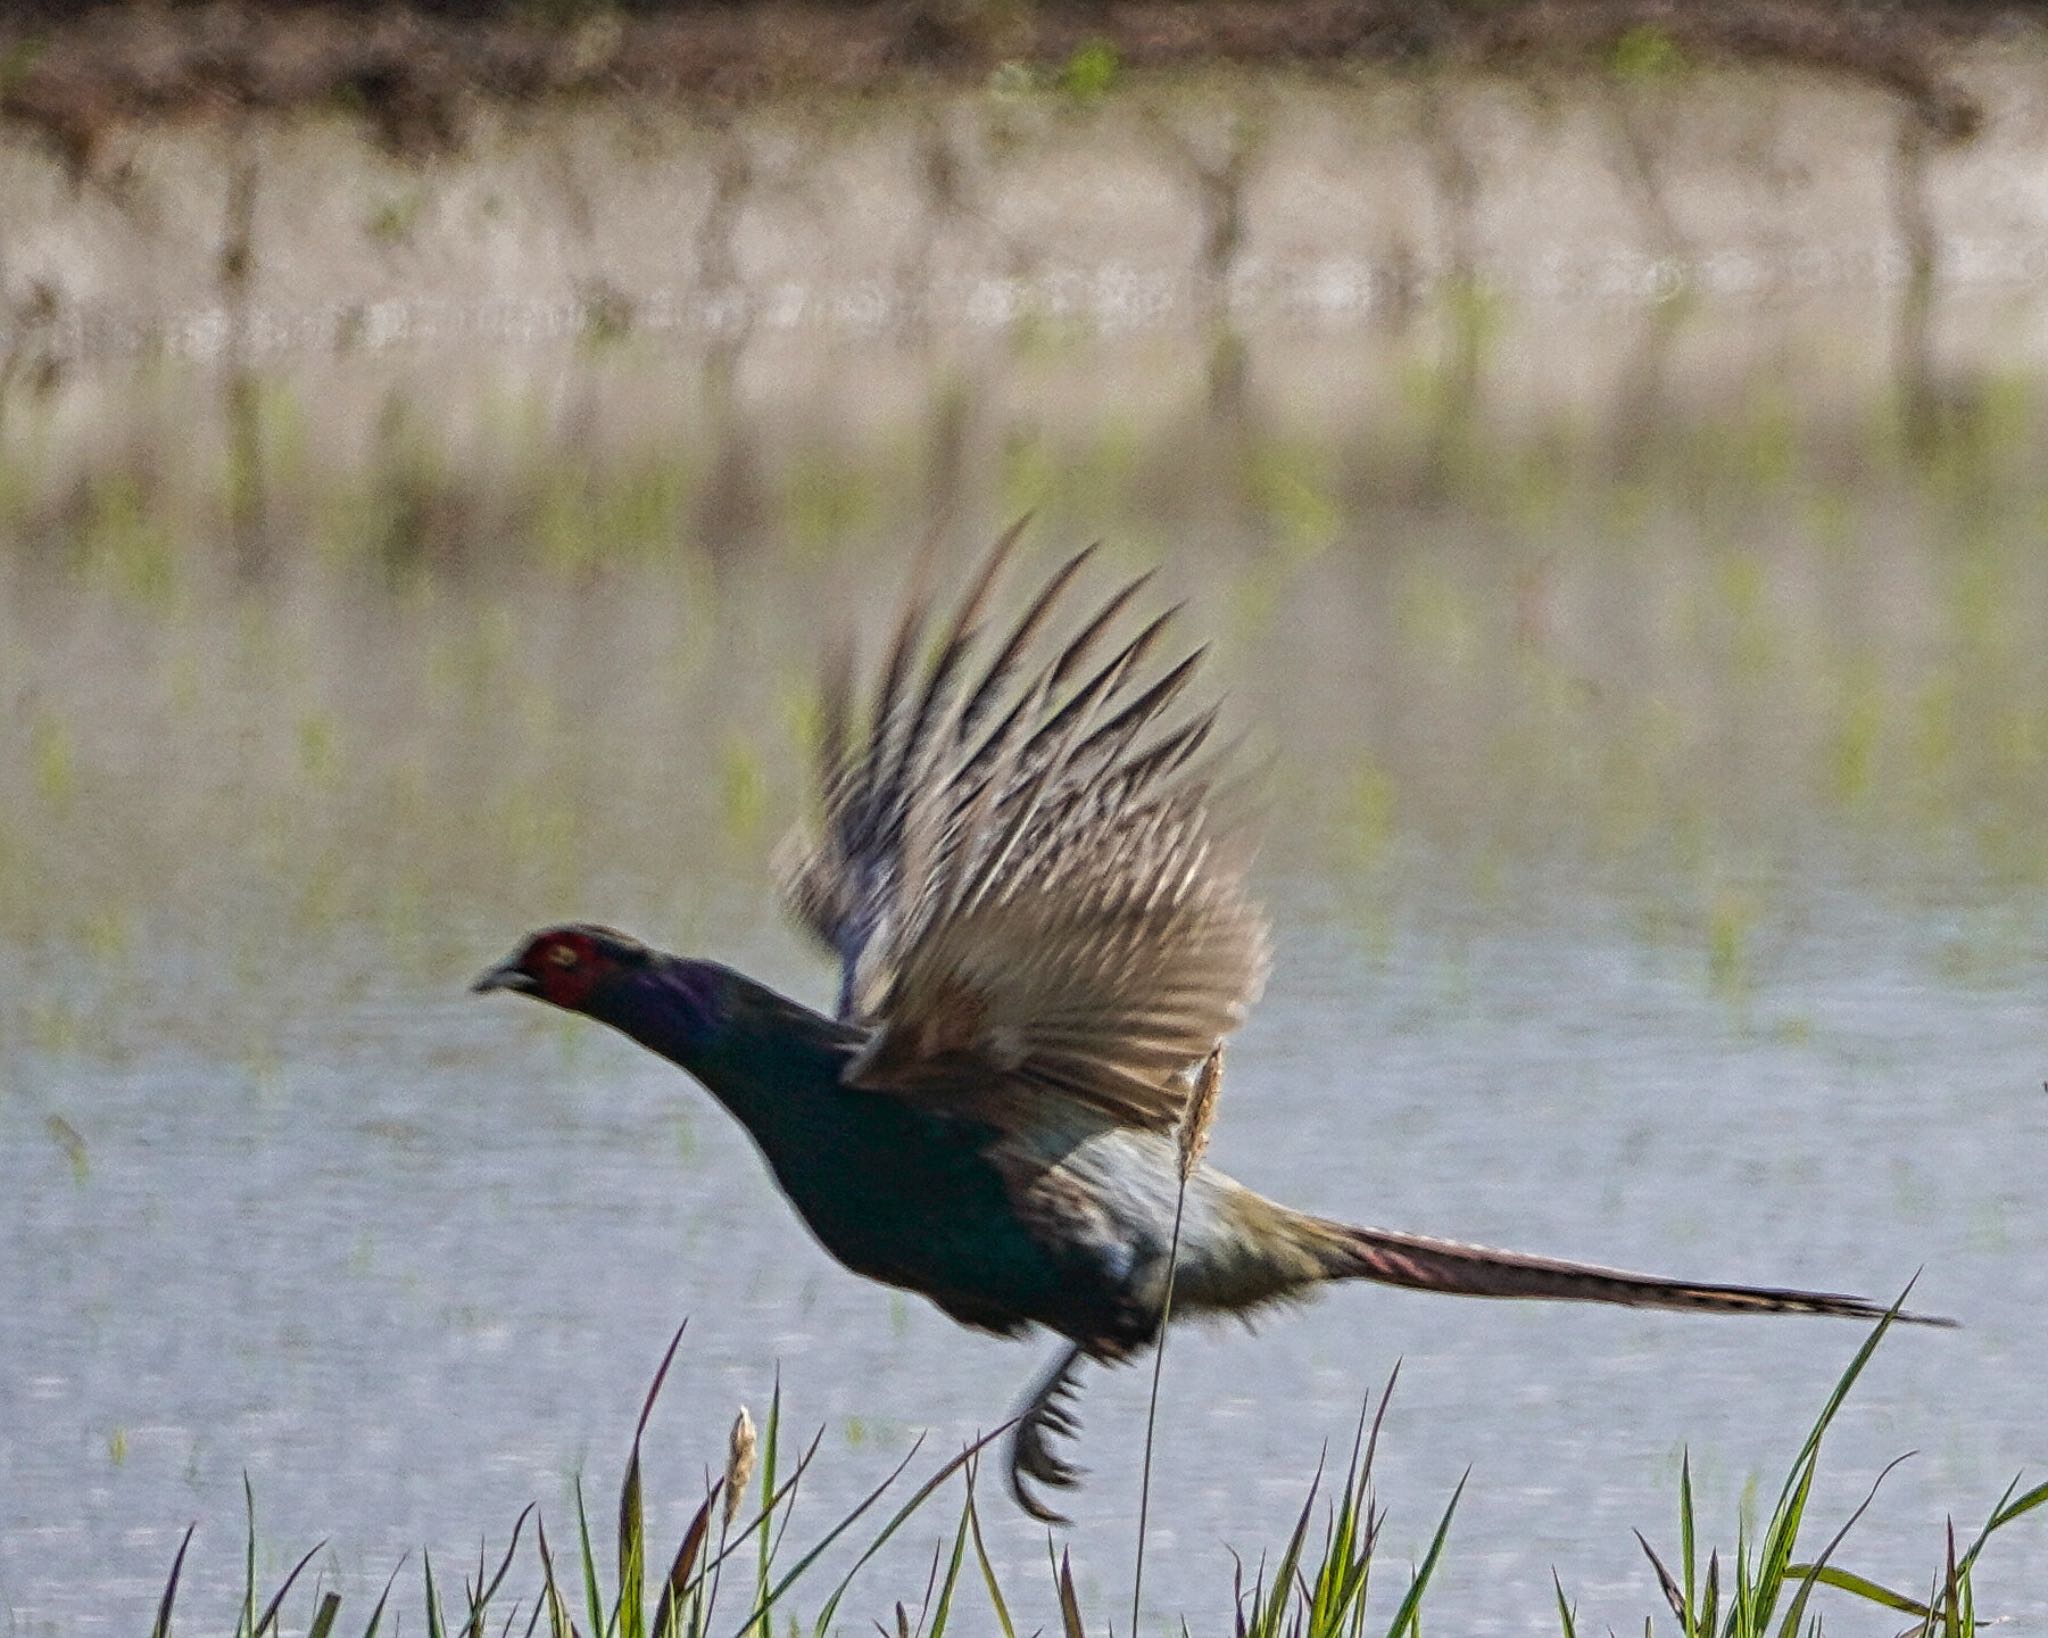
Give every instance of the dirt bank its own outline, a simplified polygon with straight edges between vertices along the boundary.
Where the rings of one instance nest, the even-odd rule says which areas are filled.
[[[1363,67],[1434,65],[1527,73],[1598,65],[1629,77],[1734,61],[1796,66],[1882,87],[1909,100],[1935,130],[1954,137],[1973,129],[1981,110],[1949,65],[1957,47],[2041,30],[2039,7],[1953,2],[1906,7],[1841,0],[1722,0],[1708,7],[1663,0],[1503,0],[1462,4],[1385,0],[904,0],[606,4],[302,5],[273,4],[24,6],[0,21],[0,115],[46,138],[79,176],[89,175],[113,132],[137,121],[335,106],[359,114],[386,145],[404,151],[442,150],[462,143],[476,105],[632,92],[708,107],[815,92],[890,91],[908,84],[970,87],[997,78],[1058,85],[1081,97],[1099,94],[1124,73],[1225,66],[1289,68],[1328,76]]]
[[[731,340],[763,332],[997,332],[1045,322],[1116,330],[1181,325],[1322,327],[1401,318],[1449,290],[1526,301],[1658,302],[1683,294],[1751,302],[1829,290],[1895,291],[1912,303],[1954,286],[2036,288],[2048,266],[2048,50],[1982,43],[1949,52],[1946,71],[1981,118],[1973,136],[1944,138],[1914,101],[1865,81],[1766,63],[1630,74],[1581,67],[1538,76],[1353,67],[1340,79],[1276,69],[1123,75],[1091,95],[1028,81],[783,97],[715,110],[651,92],[465,103],[459,145],[396,152],[354,113],[331,102],[109,126],[84,172],[39,130],[0,124],[0,352],[70,357],[147,348],[232,357],[445,339],[679,333]]]

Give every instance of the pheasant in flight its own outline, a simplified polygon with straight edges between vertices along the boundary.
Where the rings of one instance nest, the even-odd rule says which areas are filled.
[[[1200,1077],[1260,993],[1270,960],[1267,918],[1248,890],[1248,806],[1211,743],[1216,707],[1189,705],[1203,651],[1159,663],[1174,610],[1137,620],[1144,576],[1067,622],[1060,617],[1093,548],[1065,560],[1012,622],[993,626],[989,610],[1022,524],[999,539],[934,639],[930,597],[914,591],[865,703],[844,657],[827,668],[817,775],[822,820],[784,872],[787,903],[840,961],[839,1002],[828,1017],[713,962],[675,957],[592,924],[543,929],[474,986],[528,994],[611,1025],[689,1072],[746,1127],[790,1202],[826,1250],[851,1271],[925,1296],[962,1324],[1009,1336],[1043,1325],[1066,1344],[1032,1391],[1010,1437],[1010,1488],[1033,1517],[1058,1520],[1025,1481],[1066,1488],[1078,1474],[1052,1447],[1077,1427],[1068,1404],[1082,1360],[1120,1361],[1158,1339],[1179,1190],[1179,1130]],[[1472,1296],[1577,1300],[1731,1313],[1789,1312],[1877,1318],[1885,1306],[1858,1297],[1660,1278],[1328,1220],[1286,1208],[1201,1165],[1184,1193],[1172,1315],[1241,1314],[1346,1278]]]

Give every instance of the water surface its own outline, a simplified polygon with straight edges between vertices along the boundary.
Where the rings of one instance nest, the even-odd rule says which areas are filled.
[[[190,1615],[223,1621],[238,1593],[245,1472],[272,1577],[322,1537],[321,1572],[360,1605],[408,1550],[463,1563],[537,1499],[565,1536],[575,1475],[609,1496],[644,1386],[674,1324],[692,1322],[647,1451],[658,1527],[678,1529],[737,1403],[763,1411],[779,1371],[792,1425],[825,1433],[807,1516],[818,1529],[928,1430],[936,1454],[1000,1419],[1045,1350],[989,1340],[839,1270],[804,1236],[737,1130],[675,1071],[591,1027],[463,991],[528,926],[601,918],[824,1001],[832,976],[774,908],[766,856],[798,812],[809,676],[826,616],[881,623],[915,545],[934,532],[960,560],[1027,503],[1040,561],[1100,533],[1109,573],[1158,561],[1275,772],[1263,885],[1281,925],[1273,986],[1234,1055],[1213,1157],[1252,1185],[1329,1214],[1680,1274],[1895,1294],[1966,1323],[1888,1340],[1839,1425],[1816,1506],[1832,1522],[1910,1448],[1846,1556],[1863,1573],[1917,1582],[1937,1565],[1944,1517],[1974,1526],[2017,1470],[2048,1470],[2035,1364],[2046,1346],[2048,668],[2041,385],[1988,352],[1901,369],[1883,313],[1504,314],[1456,304],[1415,328],[1343,337],[1046,336],[946,350],[859,340],[708,359],[651,343],[277,362],[255,376],[132,362],[6,385],[0,445],[0,1603],[20,1633],[136,1630],[191,1519]],[[1434,1609],[1447,1630],[1514,1633],[1546,1625],[1554,1568],[1592,1628],[1627,1629],[1657,1602],[1631,1529],[1670,1545],[1681,1450],[1724,1550],[1743,1506],[1763,1505],[1860,1333],[1853,1326],[1474,1303],[1354,1287],[1245,1331],[1180,1332],[1168,1356],[1148,1605],[1220,1621],[1231,1561],[1280,1543],[1319,1454],[1401,1360],[1381,1478],[1393,1561],[1420,1551],[1459,1474],[1472,1470]],[[1146,1375],[1092,1377],[1072,1543],[1084,1603],[1103,1620],[1126,1601]],[[1981,1603],[2019,1617],[2048,1614],[2048,1547],[2024,1526],[1986,1561]],[[989,1542],[1033,1621],[1046,1619],[1043,1532],[996,1504]],[[937,1518],[869,1571],[867,1610],[920,1592]]]

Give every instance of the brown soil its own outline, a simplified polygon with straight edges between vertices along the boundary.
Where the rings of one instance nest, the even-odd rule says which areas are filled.
[[[1909,7],[1844,0],[1436,0],[840,0],[754,0],[603,8],[578,0],[501,5],[300,5],[224,3],[16,7],[0,23],[0,115],[44,134],[83,175],[104,135],[126,122],[327,106],[358,112],[393,149],[416,152],[458,147],[475,104],[626,92],[679,99],[713,110],[760,97],[980,84],[1000,71],[1085,93],[1124,72],[1226,65],[1340,74],[1349,66],[1434,65],[1513,71],[1596,65],[1620,74],[1667,73],[1718,60],[1773,61],[1864,79],[1907,98],[1943,136],[1967,136],[1979,119],[1973,100],[1945,72],[1947,54],[1961,43],[2040,28],[2041,8],[1951,0]]]

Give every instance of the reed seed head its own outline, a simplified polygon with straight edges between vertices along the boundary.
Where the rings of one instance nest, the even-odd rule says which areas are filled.
[[[1223,1046],[1219,1043],[1198,1071],[1179,1133],[1179,1176],[1183,1185],[1191,1178],[1206,1151],[1220,1093],[1223,1064]]]
[[[742,1405],[735,1419],[729,1436],[723,1509],[723,1525],[726,1530],[731,1528],[752,1477],[756,1460],[757,1440],[755,1426],[747,1408]]]

